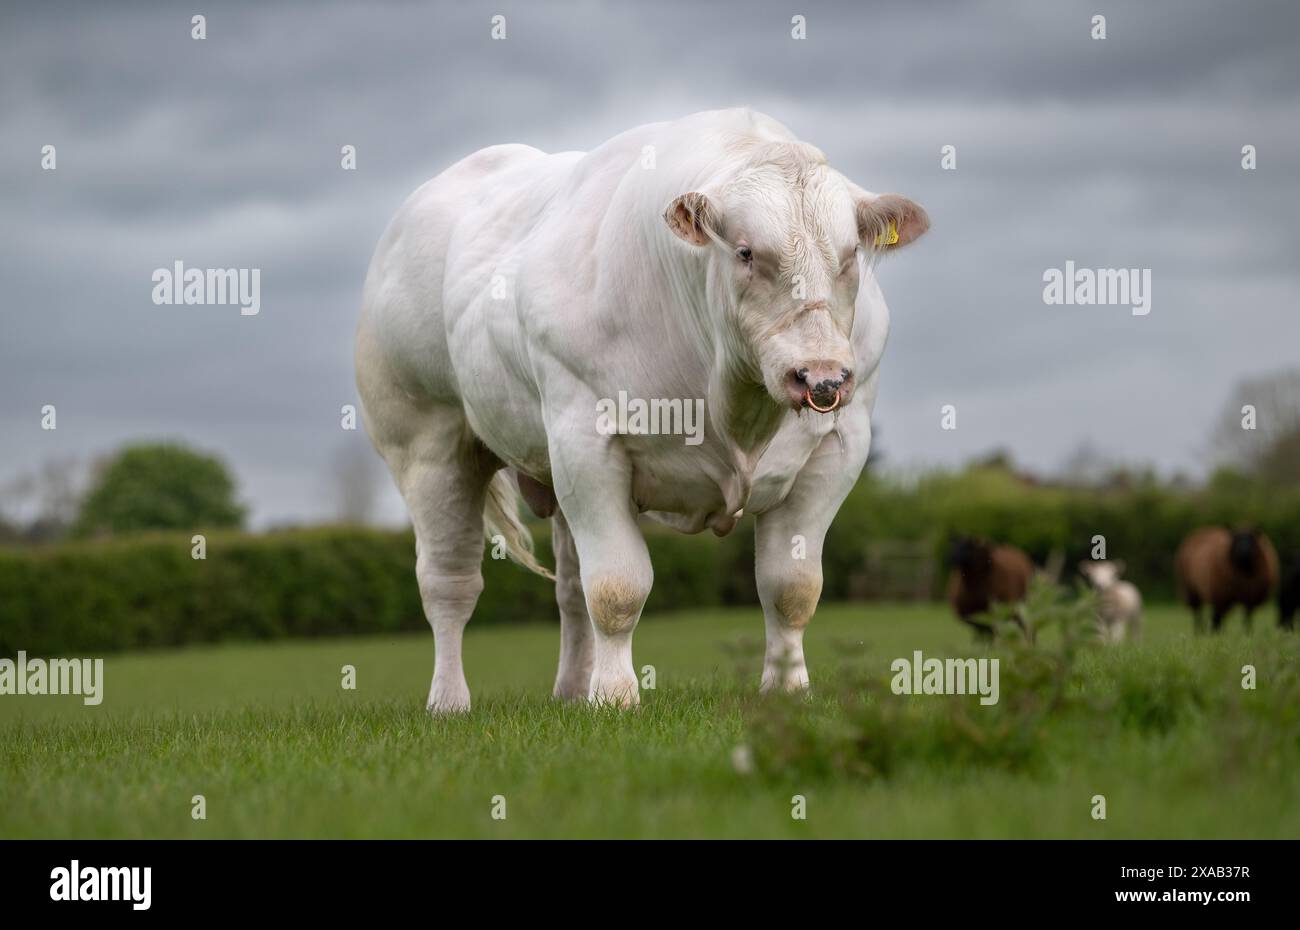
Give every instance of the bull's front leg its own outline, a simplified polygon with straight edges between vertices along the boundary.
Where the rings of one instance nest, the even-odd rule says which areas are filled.
[[[590,459],[579,459],[570,449],[553,451],[555,490],[577,554],[582,587],[593,632],[589,701],[629,708],[639,704],[639,686],[632,655],[633,634],[652,584],[653,574],[647,546],[637,523],[628,480],[629,471],[613,450],[589,450]]]
[[[798,691],[810,685],[804,654],[804,635],[819,602],[823,583],[821,560],[825,535],[836,513],[861,472],[870,438],[869,424],[863,420],[855,431],[847,423],[842,436],[828,435],[809,460],[781,504],[756,516],[756,581],[765,621],[766,647],[761,690]]]
[[[594,703],[630,707],[639,704],[639,686],[632,655],[633,634],[652,584],[653,575],[647,547],[628,502],[619,507],[614,501],[590,501],[576,508],[583,514],[576,519],[567,515],[579,554],[582,584],[593,629],[592,668],[588,698]]]
[[[821,553],[826,526],[812,526],[805,511],[784,506],[759,516],[756,521],[756,576],[758,592],[764,615],[766,646],[761,689],[794,691],[807,688],[809,683],[803,647],[804,633],[816,609],[822,589]]]

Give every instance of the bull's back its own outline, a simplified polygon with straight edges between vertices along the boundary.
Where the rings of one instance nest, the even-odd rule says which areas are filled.
[[[490,284],[490,273],[481,282],[473,276],[509,247],[508,236],[515,231],[497,217],[508,208],[508,191],[529,187],[531,171],[550,156],[526,145],[502,145],[485,148],[459,161],[412,193],[398,210],[378,244],[367,275],[357,342],[358,380],[364,394],[368,381],[395,382],[407,396],[430,401],[455,401],[459,394],[448,333],[456,298]],[[478,265],[464,256],[480,250]]]

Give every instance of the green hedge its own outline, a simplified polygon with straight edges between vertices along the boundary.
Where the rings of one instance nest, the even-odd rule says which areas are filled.
[[[329,527],[255,535],[215,531],[208,536],[206,561],[191,559],[190,535],[158,534],[40,547],[0,548],[0,655],[82,653],[222,640],[379,633],[426,629],[414,576],[414,541],[409,532]],[[958,474],[936,474],[911,483],[868,477],[858,484],[829,533],[824,556],[825,600],[846,600],[873,541],[912,540],[934,561],[934,595],[941,593],[944,542],[951,532],[975,533],[1021,546],[1042,563],[1054,549],[1067,555],[1067,581],[1075,562],[1087,557],[1093,535],[1106,535],[1109,557],[1124,559],[1148,601],[1173,597],[1172,559],[1178,543],[1191,528],[1207,523],[1253,523],[1269,533],[1285,559],[1300,553],[1300,491],[1272,490],[1226,476],[1199,490],[1173,490],[1150,483],[1104,491],[1029,485],[1001,469],[978,469]],[[655,526],[646,530],[657,579],[646,609],[654,611],[754,603],[752,522],[747,519],[729,537],[683,536]],[[513,564],[488,558],[484,562],[485,588],[473,623],[557,622],[552,584]],[[541,559],[552,565],[547,525],[533,527]]]
[[[1205,488],[1171,488],[1148,479],[1120,488],[1096,489],[1032,484],[1001,468],[979,468],[956,474],[934,473],[914,482],[873,478],[861,481],[840,512],[828,535],[824,565],[827,597],[843,597],[845,581],[860,564],[863,550],[873,541],[908,539],[929,545],[936,565],[941,564],[949,535],[956,533],[979,535],[1024,548],[1041,566],[1055,550],[1067,557],[1062,580],[1069,581],[1079,561],[1089,559],[1094,535],[1105,536],[1107,557],[1127,562],[1126,576],[1140,587],[1147,600],[1170,600],[1175,596],[1174,555],[1182,539],[1194,528],[1205,525],[1253,525],[1268,534],[1285,562],[1300,557],[1300,487],[1271,487],[1228,474],[1219,475]],[[938,596],[945,572],[939,571],[934,595]]]
[[[0,548],[0,655],[12,655],[20,648],[39,655],[122,650],[225,640],[388,633],[403,630],[427,630],[415,580],[414,536],[408,532],[331,527],[265,534],[213,533],[207,537],[206,560],[192,559],[190,535],[158,534],[44,547]],[[702,539],[652,531],[649,535],[658,581],[648,609],[715,605],[722,602],[723,580],[751,570],[752,556],[744,545],[701,545]],[[475,614],[474,623],[557,622],[553,584],[508,561],[484,558],[485,589]],[[546,525],[533,528],[540,558],[553,565]],[[742,565],[729,564],[739,554]]]
[[[189,535],[159,534],[41,548],[0,550],[0,653],[11,654],[20,647],[41,654],[75,651],[98,651],[233,639],[264,639],[285,636],[390,631],[408,626],[419,614],[418,594],[412,585],[413,543],[410,535],[346,529],[325,529],[260,536],[214,532],[207,538],[207,559],[193,560]]]

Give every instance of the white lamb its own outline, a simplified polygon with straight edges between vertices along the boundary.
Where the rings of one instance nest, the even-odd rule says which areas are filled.
[[[1098,629],[1102,641],[1108,643],[1120,643],[1127,637],[1140,637],[1142,629],[1142,599],[1139,591],[1132,583],[1120,579],[1126,565],[1123,561],[1098,560],[1081,562],[1078,568],[1098,594]]]

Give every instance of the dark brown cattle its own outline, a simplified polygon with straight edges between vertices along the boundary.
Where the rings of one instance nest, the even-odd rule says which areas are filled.
[[[1278,580],[1279,566],[1277,554],[1268,538],[1264,534],[1248,529],[1233,531],[1223,527],[1205,527],[1195,531],[1183,541],[1176,554],[1176,569],[1181,599],[1192,609],[1195,630],[1203,630],[1202,608],[1210,606],[1212,629],[1218,632],[1225,617],[1235,605],[1244,606],[1246,627],[1249,631],[1253,610],[1267,601]]]
[[[1295,615],[1300,606],[1300,555],[1292,560],[1288,570],[1283,574],[1279,589],[1278,601],[1279,615],[1279,625],[1284,628],[1293,629]]]
[[[1016,547],[959,536],[953,541],[949,555],[950,573],[947,592],[949,601],[958,617],[984,636],[992,636],[992,625],[974,618],[989,611],[994,604],[1019,605],[1025,598],[1035,568],[1028,556]],[[1017,621],[1024,630],[1024,623],[1017,614]]]

